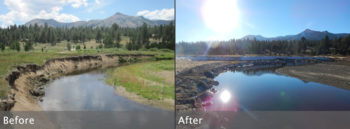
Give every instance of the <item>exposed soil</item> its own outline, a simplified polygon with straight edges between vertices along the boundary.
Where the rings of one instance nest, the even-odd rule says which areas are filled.
[[[48,60],[44,65],[40,66],[33,64],[28,64],[23,66],[19,66],[9,74],[7,75],[6,79],[11,87],[11,92],[8,97],[5,97],[0,100],[0,110],[25,111],[39,111],[42,109],[38,104],[38,102],[45,93],[42,91],[43,87],[42,86],[52,80],[58,77],[69,74],[105,67],[116,66],[122,63],[127,62],[133,62],[137,60],[144,60],[151,59],[155,55],[130,54],[132,55],[120,54],[110,54],[108,55],[86,56],[80,56],[63,58],[59,58]]]
[[[224,64],[228,64],[231,62],[225,61],[192,61],[188,59],[176,59],[176,73],[182,72],[183,71],[187,69],[187,70],[195,67],[198,66],[206,64],[221,64],[226,65]]]
[[[309,81],[321,83],[337,87],[346,89],[350,89],[350,60],[344,60],[342,61],[341,61],[326,63],[310,65],[298,66],[289,67],[285,67],[275,70],[279,73],[298,78],[307,81]]]
[[[192,61],[184,59],[176,59],[176,66],[177,72],[176,76],[175,85],[176,110],[182,110],[194,108],[201,108],[202,104],[199,96],[205,95],[208,89],[212,88],[214,85],[218,85],[218,82],[214,81],[213,79],[216,75],[220,73],[219,71],[226,66],[234,65],[235,64],[241,63],[244,61]]]

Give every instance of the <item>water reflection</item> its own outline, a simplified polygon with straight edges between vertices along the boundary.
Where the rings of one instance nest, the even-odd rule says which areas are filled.
[[[134,102],[116,94],[114,88],[105,83],[105,78],[103,72],[97,71],[77,75],[67,76],[56,80],[46,86],[45,91],[46,94],[43,98],[43,102],[39,102],[40,106],[46,111],[80,111],[84,110],[103,111],[129,111],[142,110],[140,111],[149,110],[160,110],[155,108]]]
[[[231,98],[231,93],[227,90],[223,90],[220,94],[220,98],[223,103],[227,103]]]
[[[216,87],[219,92],[213,96],[211,100],[212,104],[205,107],[208,110],[214,110],[218,111],[225,110],[350,110],[350,91],[323,84],[312,82],[306,82],[296,78],[282,75],[272,72],[273,69],[264,70],[246,71],[245,72],[237,71],[232,72],[232,71],[221,73],[214,79],[219,82],[219,86]],[[230,99],[227,99],[228,94],[230,94]]]
[[[250,76],[260,76],[264,74],[270,73],[274,74],[278,74],[279,73],[275,73],[276,68],[275,67],[273,68],[265,68],[255,69],[242,71],[242,73],[243,73]]]

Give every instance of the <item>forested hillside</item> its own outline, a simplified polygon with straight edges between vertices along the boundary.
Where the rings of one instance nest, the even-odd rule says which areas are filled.
[[[53,47],[54,46],[62,41],[66,41],[73,44],[76,43],[84,43],[91,40],[94,40],[98,43],[100,43],[100,48],[111,48],[115,47],[119,48],[123,47],[129,50],[137,50],[141,48],[163,48],[174,49],[175,37],[175,27],[173,22],[169,22],[171,24],[155,26],[150,26],[144,23],[142,26],[135,28],[120,27],[118,24],[114,24],[110,27],[95,27],[97,28],[89,27],[67,28],[49,27],[46,23],[43,27],[36,25],[38,24],[28,26],[22,25],[13,25],[6,28],[0,29],[0,47],[2,51],[8,49],[20,51],[23,49],[26,51],[32,50],[34,44],[50,43]],[[127,37],[131,39],[123,46],[120,42],[122,36]],[[20,43],[25,43],[24,48],[21,49]]]
[[[343,37],[330,39],[327,35],[321,40],[310,40],[304,37],[299,40],[264,40],[248,39],[244,39],[224,41],[219,41],[203,42],[205,41],[197,42],[180,42],[176,44],[176,54],[179,55],[232,55],[237,54],[241,55],[246,54],[272,55],[288,56],[289,55],[350,55],[350,34]]]

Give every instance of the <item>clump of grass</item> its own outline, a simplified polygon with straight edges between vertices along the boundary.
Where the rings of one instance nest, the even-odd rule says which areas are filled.
[[[167,52],[161,51],[160,50],[161,54],[159,54],[155,57],[157,61],[158,60],[165,60],[174,59],[174,53],[172,52]]]
[[[123,66],[109,71],[106,73],[110,76],[106,80],[106,82],[112,85],[123,86],[129,92],[133,92],[141,96],[150,100],[161,100],[167,98],[174,99],[174,82],[166,81],[166,78],[157,74],[159,72],[166,71],[170,74],[174,74],[174,60],[162,60],[164,61],[148,62],[133,64],[127,66]]]
[[[128,62],[123,58],[125,57],[120,56],[119,59],[119,63],[121,63]]]

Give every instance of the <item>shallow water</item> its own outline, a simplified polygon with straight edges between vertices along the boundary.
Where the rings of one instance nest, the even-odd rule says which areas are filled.
[[[64,76],[60,78],[55,80],[47,85],[44,90],[45,91],[45,95],[42,102],[38,102],[44,111],[156,111],[160,109],[137,103],[117,94],[114,88],[106,83],[105,82],[105,76],[104,71],[100,70],[76,75]]]
[[[220,74],[214,79],[219,82],[218,90],[212,97],[207,99],[213,104],[205,107],[208,110],[218,110],[216,111],[224,110],[228,111],[249,110],[350,110],[350,90],[347,90],[323,84],[312,82],[307,82],[300,79],[279,74],[274,72],[274,69],[264,69],[266,70],[245,71],[247,72],[237,71],[229,71]]]
[[[207,61],[211,60],[226,61],[239,61],[237,60],[244,61],[250,61],[263,60],[267,60],[284,59],[292,60],[309,59],[316,59],[322,61],[329,61],[332,59],[325,57],[309,57],[291,56],[286,57],[284,56],[246,56],[234,57],[230,57],[212,56],[181,56],[176,58],[181,59],[189,59],[197,61]]]

